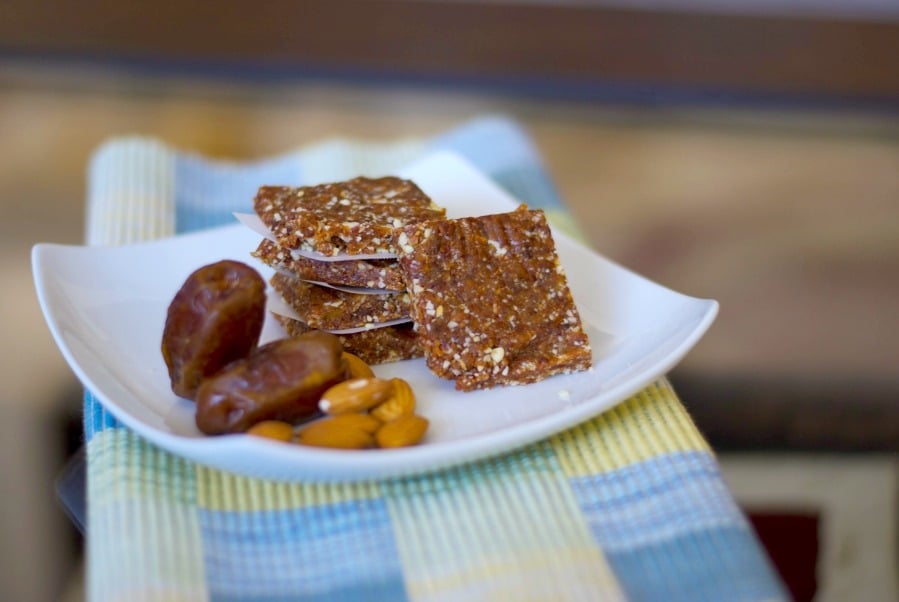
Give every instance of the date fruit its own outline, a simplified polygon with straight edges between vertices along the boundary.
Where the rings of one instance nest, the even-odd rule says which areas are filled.
[[[233,361],[247,356],[257,346],[265,315],[265,281],[253,268],[234,260],[224,260],[198,268],[186,280],[169,305],[162,340],[162,352],[170,377],[172,389],[178,396],[193,400],[202,381]]]
[[[202,432],[212,435],[243,432],[255,424],[264,420],[277,420],[292,422],[309,416],[316,412],[318,402],[324,391],[346,378],[346,365],[342,357],[342,346],[337,336],[319,331],[312,331],[299,336],[277,340],[257,348],[247,358],[233,362],[201,384],[197,393],[196,424]]]

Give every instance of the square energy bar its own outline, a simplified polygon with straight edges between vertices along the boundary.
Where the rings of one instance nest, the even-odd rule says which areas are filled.
[[[455,380],[456,388],[463,391],[536,382],[555,374],[586,370],[591,366],[592,352],[556,253],[554,242],[543,212],[522,206],[510,213],[421,223],[406,226],[397,238],[401,251],[399,259],[412,300],[412,314],[428,366],[438,376]]]
[[[344,253],[351,255],[397,252],[393,239],[396,228],[416,222],[443,218],[446,210],[436,205],[414,182],[394,177],[370,178],[358,177],[347,181],[303,187],[263,186],[258,191],[254,201],[254,210],[284,248],[313,251],[328,256]]]

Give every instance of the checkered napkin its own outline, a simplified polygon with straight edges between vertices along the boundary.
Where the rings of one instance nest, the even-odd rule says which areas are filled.
[[[506,455],[415,477],[353,483],[284,483],[238,476],[200,465],[161,450],[119,424],[89,391],[85,396],[88,491],[87,582],[91,600],[389,600],[781,600],[787,597],[745,518],[722,480],[716,460],[666,380],[660,380],[616,407],[572,429]],[[469,122],[437,138],[374,144],[335,139],[267,160],[240,164],[216,162],[170,149],[154,139],[114,139],[97,150],[89,170],[88,243],[124,244],[232,222],[231,211],[248,211],[257,186],[272,183],[298,185],[345,179],[363,173],[390,173],[429,150],[446,149],[462,154],[518,199],[543,209],[557,226],[566,228],[568,217],[543,169],[532,142],[516,123],[496,116]]]

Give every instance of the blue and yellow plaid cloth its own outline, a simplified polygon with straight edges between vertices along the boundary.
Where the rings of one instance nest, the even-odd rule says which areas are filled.
[[[158,449],[119,424],[88,391],[85,396],[88,490],[87,587],[90,600],[336,601],[472,600],[715,600],[738,601],[784,600],[788,597],[748,523],[722,479],[716,459],[667,382],[662,379],[620,405],[572,429],[507,455],[415,477],[355,483],[282,483],[239,476],[202,466]],[[528,136],[516,123],[495,116],[467,123],[437,138],[374,144],[335,139],[266,161],[238,164],[216,162],[170,149],[158,141],[133,138],[112,140],[97,150],[89,170],[88,243],[123,244],[229,223],[232,211],[247,211],[258,185],[274,183],[297,185],[393,171],[431,149],[448,149],[462,154],[517,198],[545,211],[563,229],[568,218]]]

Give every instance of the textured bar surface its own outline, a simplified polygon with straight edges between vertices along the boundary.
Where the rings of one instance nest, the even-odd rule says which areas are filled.
[[[454,379],[460,391],[536,382],[552,375],[589,369],[592,361],[591,349],[556,253],[551,233],[543,212],[522,205],[512,213],[420,223],[405,227],[398,239],[401,249],[400,261],[412,299],[412,315],[421,338],[429,368],[438,376]]]
[[[371,178],[357,177],[346,181],[302,187],[261,186],[254,200],[254,210],[275,236],[282,246],[293,249],[299,248],[333,256],[342,252],[352,255],[379,253],[397,253],[393,241],[395,228],[420,221],[444,217],[445,210],[437,206],[413,182],[394,177]]]

